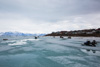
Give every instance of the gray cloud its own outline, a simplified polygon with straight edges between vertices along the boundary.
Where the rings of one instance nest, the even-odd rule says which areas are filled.
[[[8,28],[2,28],[4,27],[2,26],[1,26],[3,31],[3,29],[6,31],[7,31],[7,29],[14,31],[18,30],[19,32],[18,26],[15,26],[14,24],[18,25],[19,22],[19,24],[22,23],[20,24],[26,23],[27,25],[23,25],[23,27],[27,27],[25,29],[28,28],[28,30],[30,29],[30,33],[31,31],[31,29],[26,26],[28,25],[32,27],[34,30],[38,29],[38,33],[40,30],[41,32],[45,32],[45,31],[48,32],[45,28],[44,31],[42,31],[41,31],[41,27],[46,28],[48,25],[49,24],[51,25],[52,29],[50,29],[50,31],[63,30],[73,30],[70,26],[71,23],[75,28],[73,29],[81,29],[85,28],[84,22],[86,25],[86,22],[88,26],[86,26],[87,28],[91,28],[100,27],[98,26],[100,19],[99,21],[100,17],[100,0],[0,0],[0,21],[1,21],[0,23],[4,25],[5,24],[8,22],[12,27],[6,26]],[[62,26],[62,24],[66,26],[64,27],[60,27],[61,24]],[[25,30],[20,26],[19,28],[23,29],[21,30],[20,31],[21,31]],[[37,22],[40,27],[39,29],[37,26]],[[63,21],[67,21],[66,23],[64,22],[63,24]],[[52,26],[52,24],[54,25],[56,26]],[[95,25],[92,24],[96,23],[95,24]],[[92,17],[92,21],[91,19]],[[32,25],[33,23],[33,27]],[[27,30],[26,32],[28,32]],[[37,32],[36,30],[35,32]],[[83,24],[83,27],[82,25]],[[12,29],[13,28],[15,29]]]
[[[0,6],[1,11],[6,12],[12,12],[21,14],[28,17],[32,19],[33,18],[43,20],[49,20],[49,21],[61,19],[64,17],[66,17],[76,15],[86,14],[98,12],[100,11],[100,1],[98,0],[13,0],[15,1],[11,0],[4,1],[6,0],[0,2],[1,6],[1,8]]]

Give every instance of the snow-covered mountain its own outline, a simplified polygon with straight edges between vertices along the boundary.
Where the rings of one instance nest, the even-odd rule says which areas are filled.
[[[0,36],[3,35],[3,32],[0,32]]]
[[[0,36],[44,36],[46,34],[33,34],[27,33],[15,32],[0,32]]]

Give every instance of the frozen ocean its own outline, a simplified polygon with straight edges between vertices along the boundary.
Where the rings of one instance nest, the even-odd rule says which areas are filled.
[[[39,37],[38,39],[34,39],[34,37],[0,37],[0,67],[100,67],[100,38],[98,37],[73,37],[70,39],[69,39],[66,37],[65,37],[62,39],[58,37]],[[99,43],[94,47],[82,46],[81,44],[85,42],[86,41],[88,40],[93,41],[91,40],[95,40]],[[6,38],[9,39],[5,41],[2,39]],[[90,50],[87,50],[88,49]]]

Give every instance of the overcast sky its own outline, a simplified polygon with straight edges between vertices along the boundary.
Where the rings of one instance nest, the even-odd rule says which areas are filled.
[[[99,28],[100,26],[100,0],[0,0],[0,32],[13,31],[23,32],[26,33],[50,33],[54,31],[59,31],[64,30],[62,31],[73,30],[77,30],[91,28]]]

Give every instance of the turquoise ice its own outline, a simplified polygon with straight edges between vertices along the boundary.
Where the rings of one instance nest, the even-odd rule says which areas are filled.
[[[79,46],[82,47],[81,44],[82,43],[89,39],[90,40],[92,41],[94,39],[98,41],[100,40],[100,38],[90,37],[83,37],[85,38],[79,37],[72,37],[72,39],[67,39],[67,37],[64,38],[66,39],[61,39],[58,37],[52,38],[54,37],[41,37],[37,39],[35,39],[32,37],[8,37],[9,40],[5,41],[2,40],[2,38],[0,38],[0,67],[99,67],[100,65],[100,51],[96,51],[96,53],[94,53],[91,51],[88,52],[87,50],[80,48],[79,47]],[[97,44],[97,49],[99,49],[100,47],[100,43]]]

